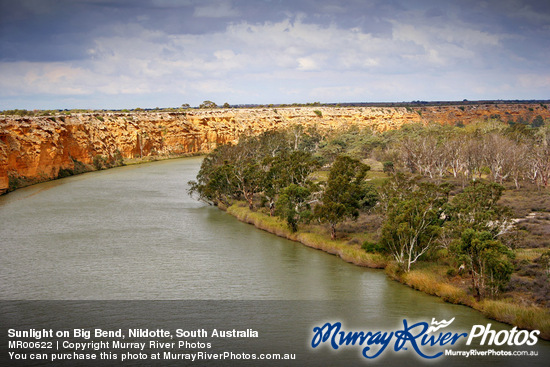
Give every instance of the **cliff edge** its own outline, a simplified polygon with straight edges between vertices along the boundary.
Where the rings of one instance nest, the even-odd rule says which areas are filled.
[[[0,194],[34,183],[101,168],[119,165],[125,159],[153,156],[166,157],[209,152],[220,144],[235,143],[241,134],[256,134],[269,130],[283,128],[298,124],[308,127],[316,127],[321,131],[328,131],[352,126],[369,127],[379,131],[399,128],[408,123],[467,124],[477,120],[496,118],[506,121],[516,121],[529,122],[539,115],[544,119],[550,118],[549,108],[540,104],[504,104],[485,105],[412,107],[310,107],[192,110],[181,112],[109,112],[36,117],[0,116]]]

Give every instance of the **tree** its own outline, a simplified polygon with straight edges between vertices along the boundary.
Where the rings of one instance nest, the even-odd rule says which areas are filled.
[[[264,156],[257,137],[242,138],[238,145],[234,146],[227,145],[218,147],[208,156],[204,159],[197,177],[197,181],[189,181],[190,193],[199,193],[199,198],[215,205],[219,202],[228,204],[230,199],[245,199],[249,205],[249,209],[253,209],[253,199],[255,194],[263,190],[264,177],[265,173],[262,169],[260,163]]]
[[[467,179],[475,179],[476,172],[480,178],[481,176],[481,169],[483,162],[483,150],[482,145],[480,140],[474,137],[470,137],[465,140],[463,148],[461,151],[464,170],[464,174]]]
[[[514,253],[499,241],[494,239],[491,233],[487,231],[480,232],[473,229],[466,229],[462,234],[460,241],[454,246],[453,251],[461,262],[466,265],[471,274],[472,284],[472,290],[477,300],[487,296],[495,297],[504,287],[509,281],[514,268],[510,261]]]
[[[528,166],[530,148],[527,144],[523,143],[516,143],[512,150],[511,154],[508,158],[508,164],[509,176],[513,181],[517,190],[520,188],[520,181],[524,180],[528,176],[528,172],[529,164]]]
[[[293,184],[304,187],[309,185],[308,177],[314,170],[320,166],[319,160],[314,157],[311,153],[299,150],[294,151],[282,150],[273,157],[268,157],[264,159],[263,163],[266,172],[264,186],[264,194],[270,203],[271,215],[273,215],[277,204],[273,203],[275,198],[283,188]]]
[[[309,174],[319,166],[318,160],[313,157],[312,153],[301,151],[292,151],[288,133],[281,131],[269,131],[257,136],[241,137],[238,144],[234,146],[227,145],[218,147],[204,159],[197,177],[197,181],[190,181],[190,194],[198,193],[200,199],[212,204],[222,203],[228,205],[230,201],[244,199],[252,210],[255,196],[261,193],[270,200],[270,205],[274,210],[274,202],[280,190],[292,184],[305,185]]]
[[[452,200],[446,211],[449,220],[445,227],[452,232],[454,238],[460,237],[464,230],[470,228],[480,232],[486,231],[492,234],[494,240],[499,236],[508,232],[511,227],[511,214],[508,208],[497,203],[503,194],[504,187],[495,183],[488,183],[480,181],[473,181],[463,192],[456,195]]]
[[[496,133],[491,133],[483,139],[485,148],[484,157],[484,162],[490,170],[493,181],[502,183],[510,174],[511,166],[511,158],[514,154],[515,143],[506,137]]]
[[[449,189],[448,185],[437,185],[430,183],[421,182],[416,178],[407,178],[402,175],[395,175],[383,190],[386,203],[386,218],[382,227],[381,246],[395,259],[401,270],[408,272],[413,264],[435,244],[441,231],[441,226],[444,220],[443,211],[448,199]]]
[[[231,164],[233,154],[234,156],[235,147],[227,145],[218,147],[207,156],[203,161],[200,169],[197,175],[196,181],[189,181],[189,194],[198,194],[200,200],[204,201],[210,204],[216,205],[220,203],[228,205],[230,199],[236,198],[236,187],[234,173]]]
[[[298,230],[298,225],[302,220],[307,219],[311,216],[310,206],[308,202],[311,192],[309,188],[294,184],[292,184],[282,189],[276,204],[276,214],[281,218],[285,219],[290,229],[294,232]]]
[[[199,105],[199,108],[202,109],[212,109],[217,108],[217,107],[216,103],[213,102],[208,100],[204,100],[202,104]]]
[[[316,206],[314,210],[315,216],[321,221],[330,225],[331,236],[332,240],[336,238],[336,225],[348,218],[357,218],[359,214],[359,210],[367,206],[373,205],[372,191],[365,184],[364,180],[370,167],[362,163],[358,160],[345,156],[338,156],[330,169],[329,176],[324,192],[321,198],[322,203]]]
[[[537,173],[536,178],[537,184],[541,184],[546,187],[550,179],[550,126],[540,129],[537,135],[537,140],[538,144],[533,150],[533,164]]]

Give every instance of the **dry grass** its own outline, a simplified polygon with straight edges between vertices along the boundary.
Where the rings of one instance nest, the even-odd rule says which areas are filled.
[[[250,211],[246,206],[242,206],[235,204],[227,208],[227,212],[242,221],[253,225],[258,228],[277,235],[283,237],[293,240],[296,240],[295,236],[288,227],[285,222],[276,217],[271,217],[263,213]]]
[[[374,172],[381,172],[383,169],[383,163],[375,159],[369,158],[365,159],[363,159],[362,162],[370,166],[371,167],[371,171],[369,172],[369,176],[371,176],[371,173]]]
[[[512,209],[514,217],[521,218],[526,216],[532,212],[550,212],[550,190],[546,189],[539,189],[532,185],[520,188],[519,190],[511,189],[505,190],[499,203],[508,206]]]
[[[517,326],[520,328],[532,330],[540,330],[540,337],[546,339],[550,339],[550,312],[546,309],[535,306],[526,306],[514,304],[513,301],[486,300],[479,303],[477,308],[481,310],[483,314],[490,318]]]
[[[300,242],[309,247],[321,250],[339,257],[346,261],[357,265],[375,268],[384,268],[387,275],[391,278],[407,285],[414,289],[433,295],[441,297],[446,302],[465,305],[481,311],[487,317],[517,326],[521,328],[541,331],[540,338],[550,339],[550,312],[546,308],[530,305],[520,305],[512,299],[504,300],[485,300],[478,302],[469,294],[467,290],[446,275],[448,266],[426,262],[416,263],[414,269],[407,273],[401,272],[396,264],[381,254],[365,252],[360,245],[361,240],[351,232],[342,239],[332,240],[324,227],[315,225],[303,226],[298,232],[292,233],[288,228],[285,222],[275,217],[270,217],[267,213],[250,211],[245,204],[238,203],[227,208],[227,212],[240,220],[254,225],[258,228],[288,239]],[[542,249],[518,249],[517,254],[518,258],[527,261],[532,261],[540,256]],[[360,224],[349,224],[353,227]]]
[[[515,252],[515,258],[517,261],[526,260],[533,262],[534,260],[539,258],[547,249],[543,248],[523,248],[521,249],[516,249]]]
[[[236,204],[227,208],[227,212],[242,221],[254,225],[258,228],[287,239],[300,242],[305,245],[312,248],[318,249],[337,256],[348,262],[361,266],[376,268],[384,268],[387,263],[387,258],[380,254],[366,253],[361,247],[361,243],[351,243],[347,239],[331,240],[327,232],[316,226],[306,226],[305,228],[294,233],[289,230],[285,222],[276,217],[271,217],[267,214],[259,212],[252,212],[246,207]]]
[[[423,269],[416,269],[406,273],[402,273],[396,272],[397,268],[395,267],[386,270],[389,273],[393,273],[392,278],[396,279],[412,288],[431,295],[435,295],[440,297],[445,301],[451,303],[473,306],[475,302],[474,298],[468,294],[466,290],[451,284],[442,274],[442,267],[429,266]]]

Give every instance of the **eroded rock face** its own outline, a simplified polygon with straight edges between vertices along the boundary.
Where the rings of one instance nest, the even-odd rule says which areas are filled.
[[[420,122],[424,123],[435,122],[444,124],[469,123],[476,120],[497,117],[505,121],[521,117],[530,122],[538,114],[545,118],[550,118],[549,110],[539,105],[500,105],[445,106],[408,108],[402,107],[354,107],[334,108],[323,107],[243,109],[192,110],[185,112],[153,112],[84,114],[50,117],[22,117],[10,116],[0,118],[0,193],[32,183],[54,179],[61,176],[95,169],[98,165],[115,165],[123,158],[154,156],[166,157],[191,153],[207,153],[220,144],[235,143],[242,134],[258,134],[267,130],[278,129],[300,124],[305,127],[315,126],[321,130],[328,131],[356,125],[383,131],[398,128],[407,123]]]

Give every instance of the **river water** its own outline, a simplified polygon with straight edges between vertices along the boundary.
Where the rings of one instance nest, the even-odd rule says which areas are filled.
[[[204,204],[187,195],[187,181],[194,179],[202,158],[188,158],[123,167],[76,176],[28,187],[0,197],[0,297],[2,308],[2,324],[30,328],[51,323],[69,323],[64,327],[91,327],[103,324],[105,328],[139,324],[165,325],[168,329],[176,322],[215,327],[258,327],[274,337],[268,343],[292,350],[298,342],[298,355],[307,354],[307,361],[313,364],[344,365],[368,362],[360,354],[361,348],[357,347],[334,351],[326,345],[314,350],[306,347],[311,340],[312,326],[322,326],[324,322],[340,321],[350,330],[403,330],[403,318],[412,322],[455,319],[453,326],[456,331],[469,333],[473,325],[491,325],[494,330],[511,330],[508,326],[487,319],[469,308],[448,304],[389,280],[382,271],[362,268],[348,264],[338,258],[258,230],[213,207]],[[524,365],[525,357],[482,356],[477,358],[441,357],[439,363],[462,365]],[[427,362],[412,351],[388,351],[382,356],[369,362],[423,364]],[[550,343],[539,341],[535,347],[491,347],[495,349],[538,351],[539,357],[530,357],[528,365],[547,365]],[[489,349],[477,343],[475,349]],[[462,340],[461,350],[469,350]],[[303,359],[295,365],[307,365]]]

